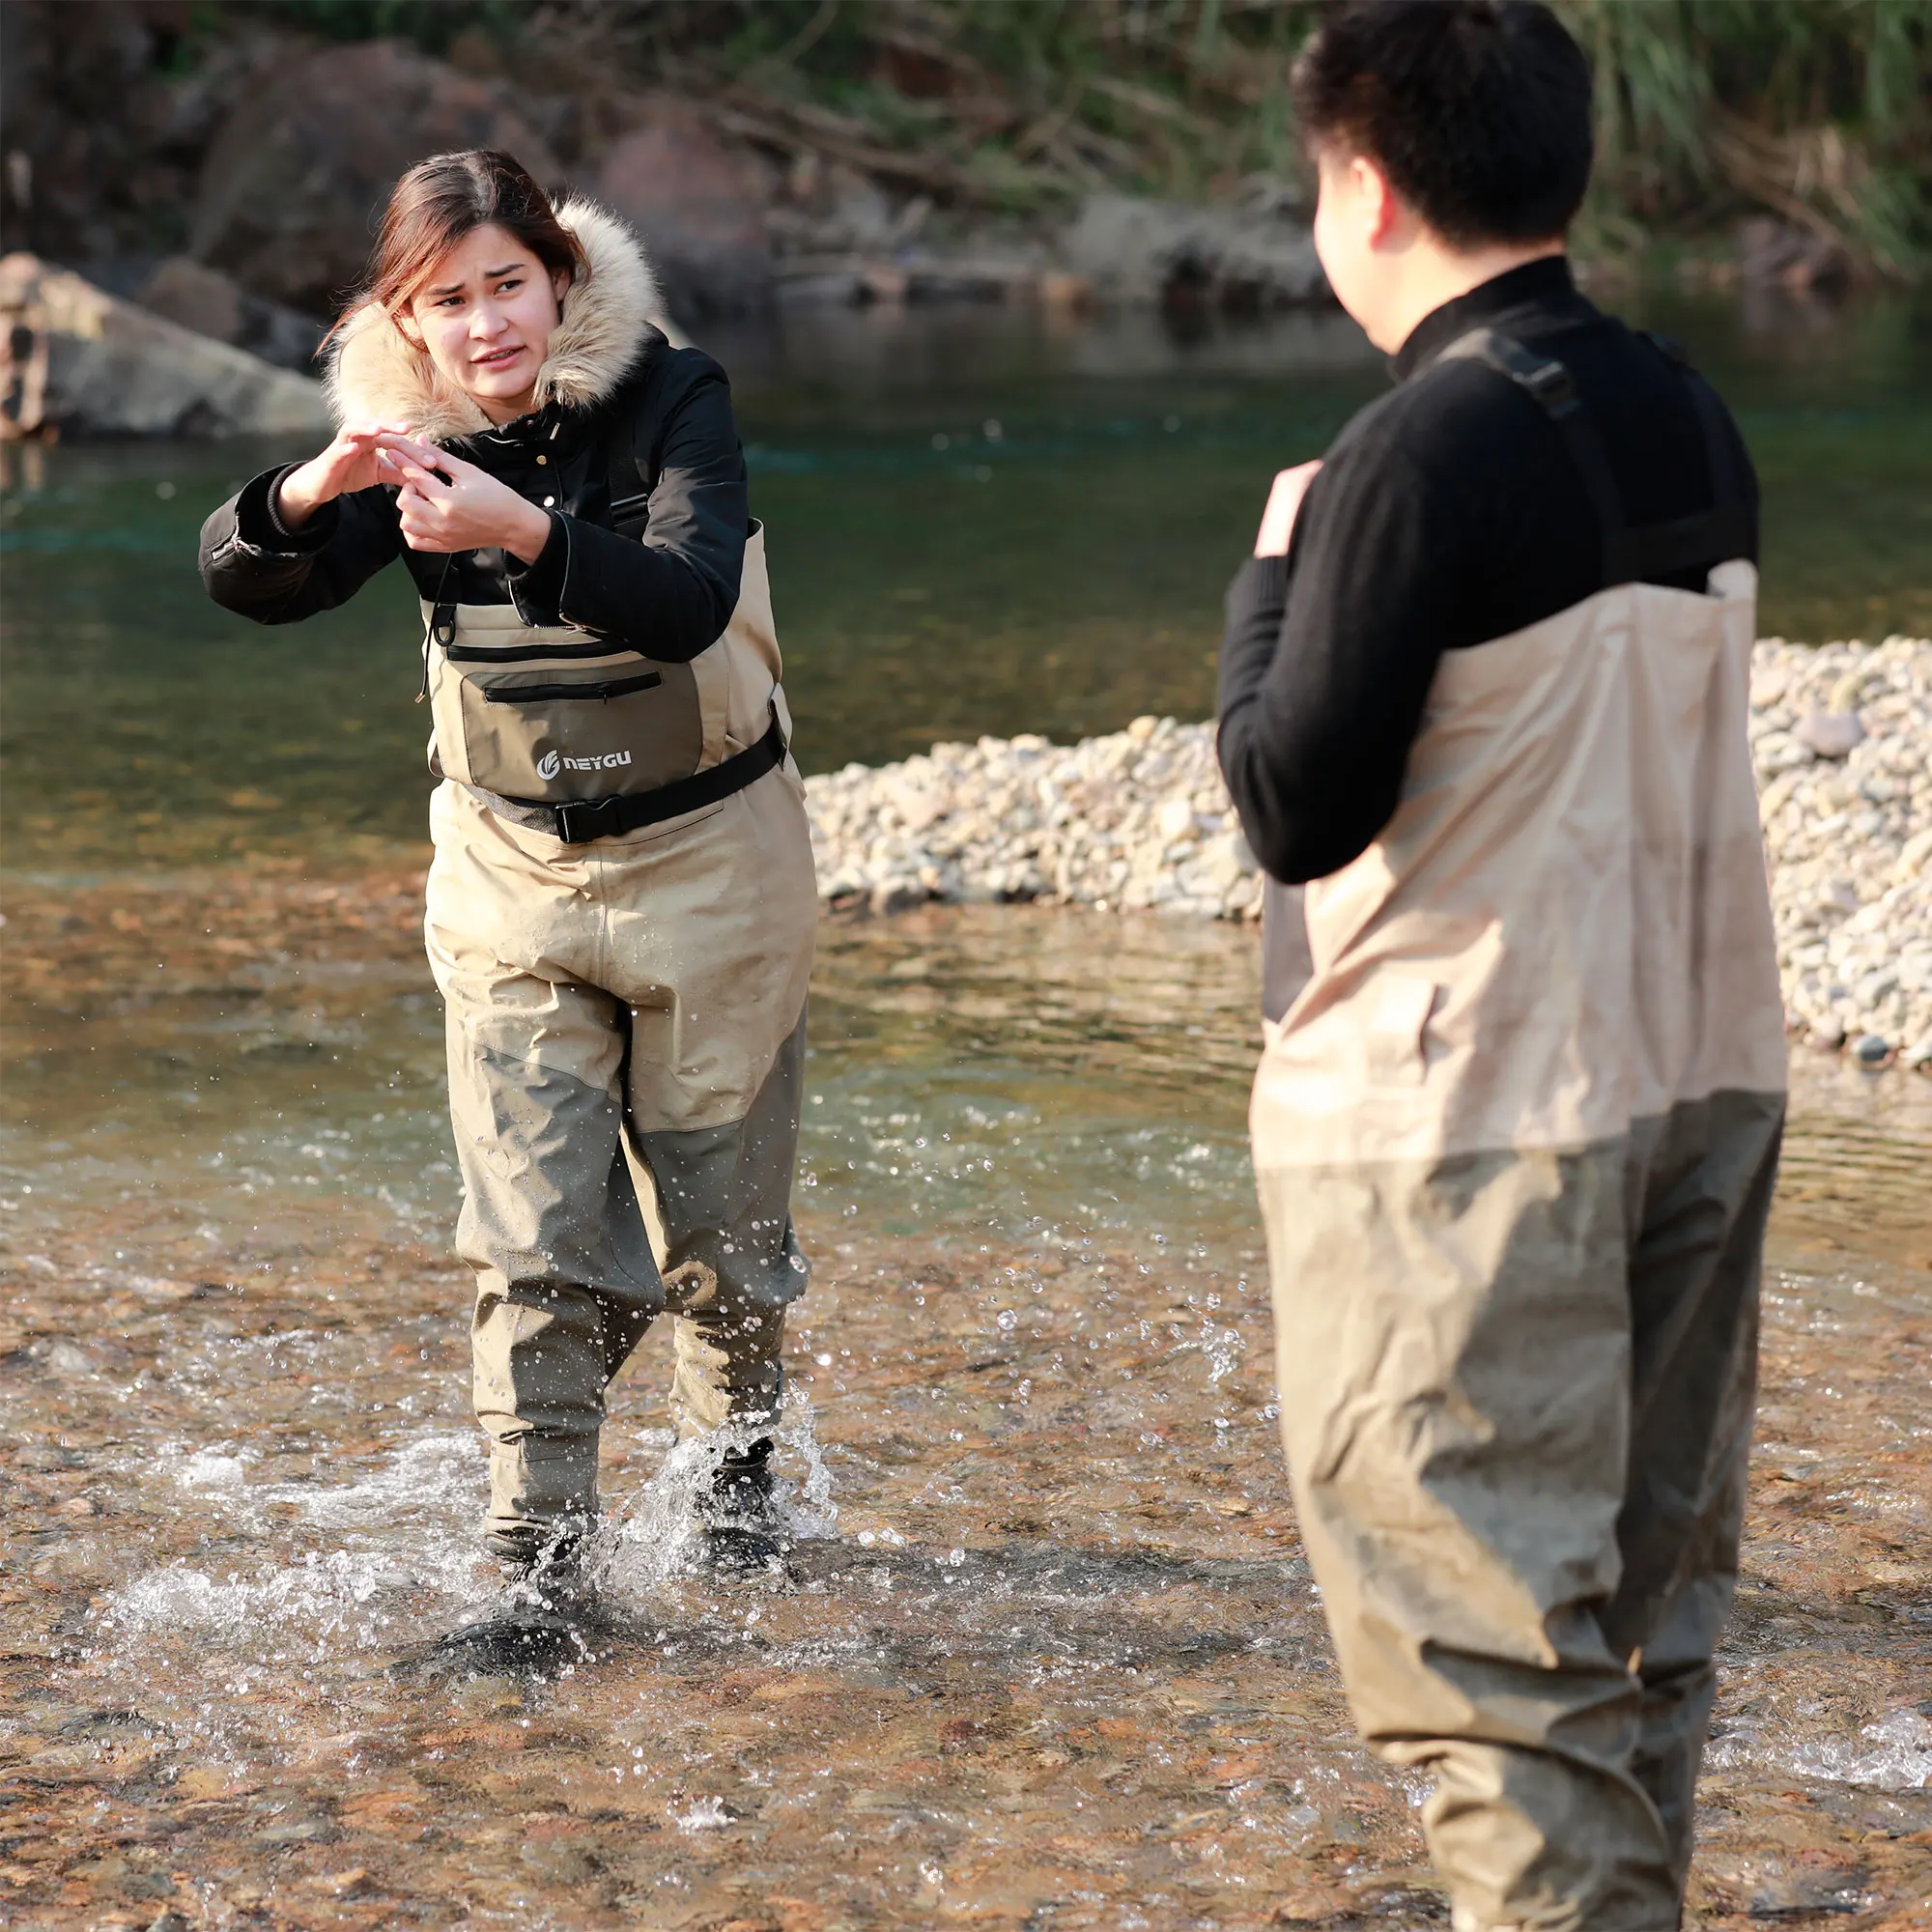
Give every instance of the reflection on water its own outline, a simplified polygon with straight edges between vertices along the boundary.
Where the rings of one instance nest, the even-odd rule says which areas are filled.
[[[469,1412],[438,1009],[420,953],[420,724],[399,585],[325,624],[268,634],[210,612],[185,560],[200,508],[262,452],[60,450],[7,506],[9,1002],[0,1102],[0,1924],[107,1929],[480,1925],[815,1932],[965,1923],[1037,1931],[1439,1923],[1411,1824],[1416,1793],[1354,1746],[1285,1491],[1242,1113],[1257,1033],[1254,936],[1231,926],[968,907],[825,927],[815,980],[801,1214],[817,1273],[793,1323],[781,1474],[799,1539],[793,1586],[724,1590],[688,1568],[689,1457],[672,1447],[658,1339],[619,1378],[603,1452],[609,1627],[553,1681],[393,1670],[488,1599],[472,1545],[483,1462]],[[1201,710],[1226,554],[1274,463],[1315,445],[1378,377],[1332,321],[1175,345],[1145,327],[1040,335],[1030,325],[873,321],[827,339],[725,345],[755,448],[809,759],[881,755],[945,730],[1098,728],[1148,709]],[[1707,1928],[1819,1914],[1901,1928],[1932,1888],[1932,1083],[1804,1058],[1779,1200],[1752,1514],[1692,1899]],[[1744,403],[1775,517],[1813,531],[1772,565],[1773,626],[1809,635],[1932,620],[1905,473],[1927,446],[1927,392],[1882,312],[1790,352],[1709,316],[1685,329]]]
[[[724,340],[751,449],[755,504],[768,522],[788,684],[808,770],[906,754],[940,738],[1036,730],[1059,737],[1117,728],[1145,711],[1200,718],[1210,706],[1220,599],[1276,466],[1315,453],[1385,379],[1346,322],[1307,317],[1177,344],[1150,323],[1061,332],[1037,318],[912,314],[840,323],[797,318],[780,342]],[[208,607],[191,572],[193,536],[206,510],[252,469],[288,452],[242,445],[45,451],[38,487],[15,463],[4,500],[9,866],[63,872],[275,855],[338,868],[421,838],[425,788],[414,606],[400,571],[377,580],[348,610],[287,631],[265,631]],[[1765,480],[1765,631],[1804,639],[1932,632],[1932,369],[1913,308],[1860,309],[1819,334],[1755,331],[1736,310],[1670,310],[1652,317],[1684,335],[1737,405]]]

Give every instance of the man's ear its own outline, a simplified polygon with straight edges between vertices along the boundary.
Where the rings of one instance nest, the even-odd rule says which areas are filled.
[[[1372,248],[1384,248],[1394,237],[1404,218],[1405,210],[1384,170],[1372,159],[1358,155],[1351,159],[1350,167],[1355,176],[1355,185],[1367,217],[1367,241]]]

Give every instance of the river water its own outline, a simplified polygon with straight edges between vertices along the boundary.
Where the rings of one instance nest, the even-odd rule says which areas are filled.
[[[188,546],[208,503],[268,451],[151,448],[15,454],[6,500],[8,1003],[0,1169],[0,1456],[5,1456],[0,1926],[439,1926],[756,1928],[1416,1925],[1442,1918],[1411,1827],[1417,1793],[1353,1746],[1297,1542],[1273,1433],[1269,1322],[1240,1130],[1258,986],[1249,932],[1068,911],[968,907],[824,928],[799,1209],[817,1273],[796,1319],[783,1470],[800,1541],[796,1588],[723,1590],[683,1574],[663,1350],[650,1339],[616,1390],[605,1455],[613,1629],[554,1682],[442,1678],[402,1667],[485,1590],[469,1549],[482,1472],[465,1390],[464,1279],[447,1253],[455,1188],[441,1109],[440,1016],[418,948],[423,789],[408,605],[388,584],[327,622],[271,635],[201,603]],[[1308,321],[1199,338],[959,317],[813,325],[730,344],[809,769],[983,730],[1112,728],[1143,709],[1205,712],[1218,592],[1275,464],[1310,453],[1380,377],[1345,327]],[[1696,1924],[1921,1925],[1932,1888],[1932,1084],[1804,1057],[1776,1227],[1756,1488],[1691,1895]],[[1737,399],[1767,482],[1766,630],[1811,638],[1932,629],[1932,380],[1910,309],[1818,317],[1677,309],[1662,315]]]

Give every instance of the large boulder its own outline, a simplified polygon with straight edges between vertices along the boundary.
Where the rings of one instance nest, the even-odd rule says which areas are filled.
[[[1126,305],[1210,306],[1234,311],[1310,305],[1328,301],[1329,293],[1307,224],[1270,211],[1164,203],[1113,193],[1095,193],[1086,200],[1062,244],[1067,268],[1088,278],[1099,299]]]
[[[514,153],[547,188],[561,184],[563,168],[499,83],[462,73],[398,41],[373,41],[304,54],[234,113],[208,153],[191,226],[189,254],[229,273],[259,297],[312,313],[327,313],[361,277],[386,196],[405,170],[422,157],[448,150],[492,147]]]
[[[308,371],[324,339],[324,327],[310,317],[257,297],[229,275],[178,254],[161,260],[135,295],[140,305],[197,333],[244,350],[278,367]]]
[[[741,315],[766,309],[774,298],[773,242],[766,218],[776,185],[772,172],[753,153],[725,139],[699,107],[669,95],[642,96],[632,111],[637,124],[608,149],[591,186],[599,197],[639,228],[646,240],[668,305],[686,319]]]
[[[197,436],[327,433],[329,419],[321,384],[193,332],[132,303],[118,300],[80,276],[25,252],[0,258],[0,439],[55,431],[95,436]]]

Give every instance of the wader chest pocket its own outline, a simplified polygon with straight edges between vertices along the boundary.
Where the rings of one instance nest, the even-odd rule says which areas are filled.
[[[527,800],[591,799],[650,789],[686,778],[698,769],[703,748],[701,705],[695,675],[688,665],[611,665],[606,649],[604,664],[578,666],[567,661],[485,670],[448,665],[443,673],[455,685],[469,781],[506,797]]]

